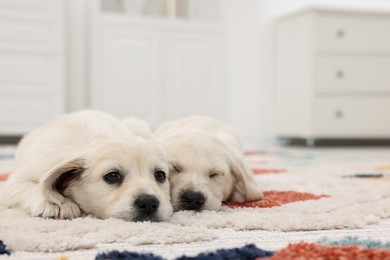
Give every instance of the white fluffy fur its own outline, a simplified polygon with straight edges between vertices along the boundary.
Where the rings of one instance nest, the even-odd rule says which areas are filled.
[[[8,180],[0,196],[0,203],[10,207],[16,207],[27,211],[33,216],[39,216],[47,218],[71,219],[88,213],[103,219],[113,217],[129,220],[138,220],[137,211],[133,204],[139,194],[149,194],[155,196],[159,202],[159,207],[155,215],[149,219],[155,221],[168,220],[172,212],[169,194],[169,180],[162,183],[156,181],[154,175],[156,169],[164,171],[168,178],[169,166],[166,154],[155,142],[138,137],[136,135],[149,136],[148,130],[143,123],[131,118],[122,122],[109,115],[94,111],[82,111],[61,116],[43,126],[24,137],[17,149],[16,158],[17,168]],[[119,184],[109,184],[102,179],[110,170],[117,170],[123,175],[123,182]]]
[[[189,191],[199,192],[205,196],[205,202],[201,210],[219,210],[223,201],[238,201],[240,202],[258,200],[263,198],[263,194],[254,179],[253,174],[245,162],[243,154],[242,145],[241,141],[237,133],[230,127],[208,117],[197,116],[193,116],[178,121],[170,122],[163,124],[156,130],[155,135],[157,139],[169,153],[176,170],[170,175],[171,189],[171,197],[174,210],[185,209],[181,201],[182,192]]]

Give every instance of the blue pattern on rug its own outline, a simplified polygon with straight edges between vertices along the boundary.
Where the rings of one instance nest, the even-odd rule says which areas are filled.
[[[5,254],[10,255],[11,253],[11,251],[6,249],[6,247],[4,243],[0,240],[0,255],[4,255]]]
[[[390,242],[385,243],[381,241],[377,240],[367,239],[359,239],[358,237],[354,236],[347,236],[339,240],[333,240],[327,237],[321,238],[320,240],[316,241],[321,244],[332,245],[337,245],[341,246],[346,245],[355,245],[360,246],[366,248],[381,248],[390,249]]]
[[[252,260],[258,258],[269,257],[273,256],[274,252],[264,250],[257,248],[254,244],[250,244],[240,248],[226,249],[222,249],[215,251],[217,252],[202,253],[194,257],[189,257],[183,256],[176,259],[177,260],[227,260],[231,259],[244,260]]]
[[[244,260],[252,260],[258,258],[268,257],[272,256],[275,252],[263,250],[258,248],[253,244],[249,244],[240,248],[225,249],[221,249],[214,252],[202,253],[196,256],[192,257],[183,256],[175,259],[178,260],[227,260],[231,259]],[[141,254],[133,252],[123,251],[124,252],[114,251],[110,251],[112,252],[98,254],[94,260],[128,260],[132,259],[137,260],[162,260],[163,258],[150,253],[146,254]]]
[[[148,253],[143,254],[141,253],[132,252],[124,251],[120,252],[116,250],[106,253],[101,253],[96,256],[95,260],[131,260],[129,259],[136,260],[163,260],[163,258],[159,256],[155,256],[154,254]]]

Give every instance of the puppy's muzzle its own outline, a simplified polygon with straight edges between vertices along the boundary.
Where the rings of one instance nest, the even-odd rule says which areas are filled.
[[[180,209],[183,210],[193,210],[198,211],[202,210],[202,208],[205,202],[205,197],[202,193],[198,192],[189,191],[185,191],[185,192],[181,194],[180,199]]]
[[[135,207],[139,216],[138,219],[143,220],[153,220],[156,213],[159,207],[159,201],[155,196],[147,194],[140,194],[134,202]]]

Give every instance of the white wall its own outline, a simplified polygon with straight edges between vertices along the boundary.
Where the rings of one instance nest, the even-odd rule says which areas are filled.
[[[223,0],[222,3],[222,18],[225,25],[228,54],[227,77],[227,88],[229,91],[229,116],[230,122],[240,133],[243,137],[247,147],[258,147],[260,142],[271,140],[272,128],[270,124],[272,120],[271,111],[271,99],[270,84],[259,84],[261,77],[267,77],[262,73],[268,73],[268,71],[262,70],[262,65],[260,59],[263,50],[269,46],[263,46],[260,37],[257,19],[258,0],[245,0],[245,2],[238,0]]]

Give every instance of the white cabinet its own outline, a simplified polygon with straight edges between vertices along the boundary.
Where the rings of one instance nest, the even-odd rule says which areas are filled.
[[[276,63],[277,131],[279,136],[283,138],[324,139],[390,138],[390,80],[390,14],[331,10],[327,9],[308,9],[282,18],[276,24]]]
[[[226,108],[226,89],[223,85],[223,77],[221,49],[220,32],[216,29],[208,29],[202,28],[198,31],[181,33],[177,32],[167,34],[165,41],[165,52],[166,54],[164,66],[165,84],[164,88],[165,94],[164,98],[165,104],[165,118],[169,119],[186,116],[190,114],[200,114],[212,116],[219,118],[225,118]]]
[[[137,116],[149,122],[155,122],[161,116],[162,96],[161,88],[162,80],[161,64],[162,54],[161,37],[160,33],[153,30],[141,30],[130,22],[129,24],[105,19],[104,24],[96,35],[94,47],[92,70],[91,104],[93,108],[105,111],[113,114],[119,117],[133,116]]]
[[[47,121],[54,116],[64,112],[65,97],[64,88],[64,56],[65,48],[63,42],[64,31],[63,10],[63,1],[59,0],[0,0],[0,135],[19,135],[27,132]]]
[[[102,110],[113,114],[119,117],[136,116],[148,121],[152,126],[156,126],[163,121],[191,114],[204,114],[224,119],[227,109],[225,94],[227,92],[223,85],[223,64],[222,60],[223,44],[221,28],[217,22],[198,22],[175,19],[135,17],[128,16],[121,13],[106,13],[97,8],[92,19],[93,29],[90,43],[91,49],[90,62],[91,70],[90,89],[92,94],[91,103],[92,108]]]

